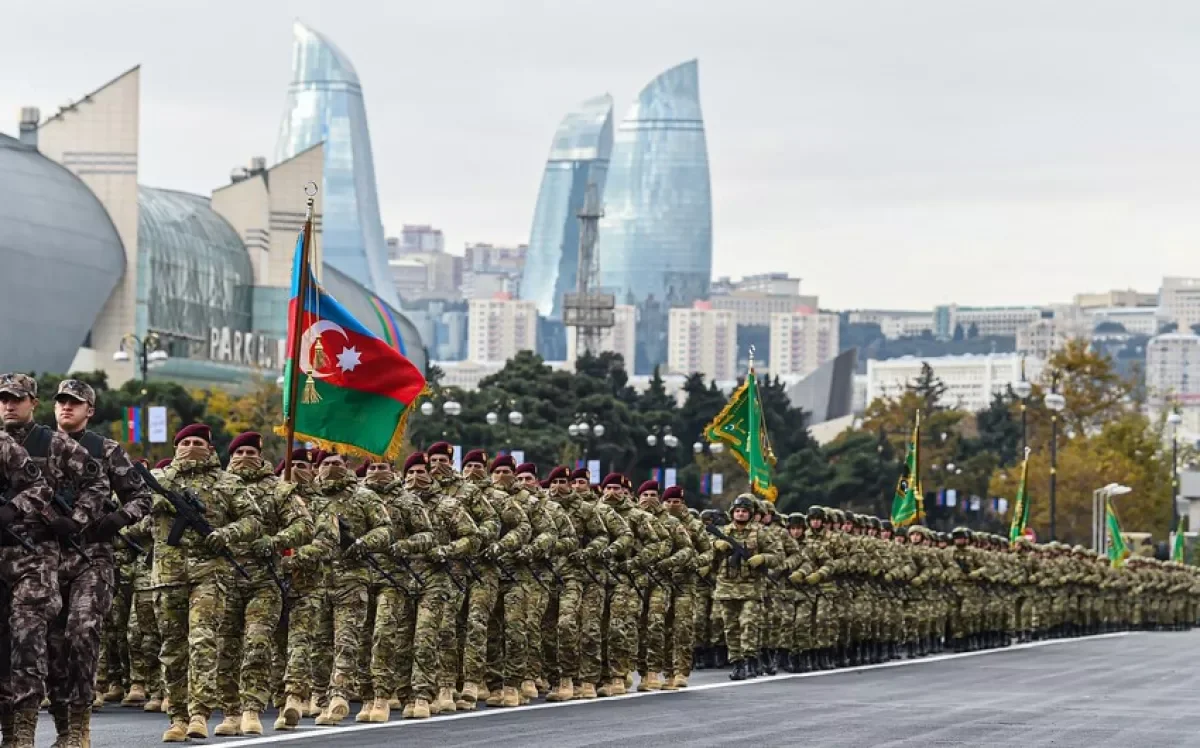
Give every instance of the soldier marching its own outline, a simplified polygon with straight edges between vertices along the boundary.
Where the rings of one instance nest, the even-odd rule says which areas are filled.
[[[1017,542],[959,527],[949,534],[819,506],[784,516],[749,494],[736,497],[728,512],[689,509],[684,491],[611,473],[594,484],[587,471],[523,463],[470,450],[457,473],[446,442],[408,456],[399,472],[387,461],[369,460],[355,471],[345,456],[308,448],[293,451],[291,481],[270,468],[259,434],[243,433],[219,456],[205,425],[187,425],[175,434],[175,456],[149,471],[134,465],[117,444],[86,431],[95,396],[86,384],[67,379],[56,394],[57,432],[32,425],[37,383],[21,374],[0,376],[0,476],[7,487],[0,513],[0,588],[6,608],[0,718],[5,747],[32,748],[40,701],[48,703],[60,748],[88,747],[91,711],[107,700],[166,714],[165,742],[263,733],[262,713],[277,706],[276,731],[294,731],[306,718],[329,727],[351,719],[369,723],[548,701],[589,700],[638,691],[687,689],[693,668],[729,667],[730,679],[868,665],[945,651],[967,652],[1036,640],[1134,628],[1189,629],[1200,614],[1200,574],[1181,564],[1134,558],[1121,569],[1081,546]]]

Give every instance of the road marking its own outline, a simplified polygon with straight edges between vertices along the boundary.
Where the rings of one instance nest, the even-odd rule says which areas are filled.
[[[505,716],[539,710],[576,707],[617,702],[623,700],[648,697],[667,697],[677,694],[747,686],[797,679],[833,676],[891,668],[919,665],[971,657],[994,655],[1043,647],[1130,636],[1133,632],[1116,632],[1112,633],[1065,639],[1052,639],[972,652],[939,654],[920,658],[805,673],[787,673],[738,681],[726,681],[696,685],[677,691],[634,692],[625,695],[592,700],[577,700],[553,703],[545,702],[514,708],[495,708],[481,707],[480,711],[458,712],[425,720],[403,720],[369,724],[353,724],[336,727],[303,726],[297,731],[246,739],[214,743],[223,747],[252,746],[320,738],[325,739],[369,730],[428,727],[458,720]]]

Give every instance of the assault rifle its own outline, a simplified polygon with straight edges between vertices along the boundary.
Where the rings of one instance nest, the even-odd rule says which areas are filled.
[[[726,542],[730,545],[734,555],[730,562],[730,566],[735,572],[740,571],[741,562],[749,560],[752,555],[745,547],[722,531],[715,523],[706,525],[705,530],[710,534],[717,538]]]
[[[377,573],[394,588],[409,597],[416,597],[414,593],[404,586],[380,565],[374,554],[364,549],[363,560]],[[348,523],[343,516],[337,514],[336,519],[339,532],[339,544],[343,552],[353,545],[358,540],[348,528]],[[421,578],[416,575],[411,568],[406,566],[406,570],[421,584]]]
[[[87,564],[92,564],[92,559],[87,553],[79,539],[81,532],[77,532],[66,537],[66,541],[69,547],[81,556]],[[64,517],[70,518],[73,511],[72,507],[61,492],[55,492],[52,497],[52,503]]]
[[[191,488],[184,489],[182,493],[167,489],[161,485],[149,470],[141,463],[133,463],[151,490],[166,499],[176,511],[176,517],[168,534],[167,545],[178,548],[185,530],[192,529],[202,538],[206,538],[215,531],[205,517],[206,507]],[[219,553],[234,569],[238,574],[248,581],[252,579],[249,574],[227,547]]]

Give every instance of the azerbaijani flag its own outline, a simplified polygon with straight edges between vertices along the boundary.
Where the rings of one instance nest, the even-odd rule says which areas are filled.
[[[307,288],[299,321],[302,258],[305,247],[303,230],[297,240],[289,308],[288,351],[292,351],[297,334],[300,338],[298,361],[289,360],[285,368],[284,409],[285,419],[295,413],[295,439],[347,454],[395,459],[400,453],[408,414],[427,384],[421,372],[395,348],[368,330],[319,285],[309,270]],[[290,402],[293,389],[303,391],[298,403]],[[302,377],[301,387],[292,387],[294,376]],[[286,426],[276,430],[286,436]]]
[[[138,407],[125,407],[123,417],[123,435],[127,443],[141,443],[141,438],[142,428],[141,409]]]

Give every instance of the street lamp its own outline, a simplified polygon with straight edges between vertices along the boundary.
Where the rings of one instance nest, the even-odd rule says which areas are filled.
[[[576,414],[576,418],[580,419],[578,423],[572,423],[566,428],[570,437],[584,439],[583,456],[585,461],[589,459],[589,455],[592,450],[593,440],[602,438],[606,432],[606,427],[599,423],[592,425],[587,419],[596,417],[590,414]]]
[[[137,357],[139,371],[143,384],[140,392],[141,398],[140,411],[143,428],[148,428],[147,413],[147,399],[148,391],[146,387],[149,369],[159,366],[169,359],[169,354],[161,346],[161,340],[156,333],[150,332],[141,338],[131,332],[122,337],[118,350],[113,353],[113,360],[117,362],[129,362],[132,357],[130,351]],[[143,455],[149,455],[148,434],[142,434]]]
[[[1027,402],[1032,393],[1033,387],[1031,383],[1025,378],[1024,358],[1022,358],[1021,365],[1021,379],[1012,386],[1014,393],[1021,401],[1020,407],[1021,415],[1021,454],[1023,454],[1026,447],[1027,439]]]
[[[1174,531],[1178,526],[1179,477],[1178,472],[1178,432],[1183,420],[1182,416],[1177,412],[1171,412],[1167,418],[1167,423],[1171,430],[1172,448],[1172,489],[1171,494],[1172,516],[1172,524],[1167,533]]]
[[[1114,497],[1130,493],[1133,489],[1128,486],[1115,483],[1111,483],[1101,488],[1097,489],[1093,492],[1093,502],[1092,525],[1093,536],[1092,547],[1099,553],[1103,553],[1107,548],[1108,543],[1106,521],[1106,512],[1108,500]]]
[[[1065,397],[1057,392],[1057,387],[1060,375],[1056,370],[1052,375],[1051,393],[1047,395],[1044,400],[1046,406],[1051,412],[1051,441],[1050,448],[1051,456],[1050,479],[1050,517],[1049,528],[1051,541],[1056,540],[1056,520],[1057,446],[1058,414],[1064,410],[1066,404]]]

